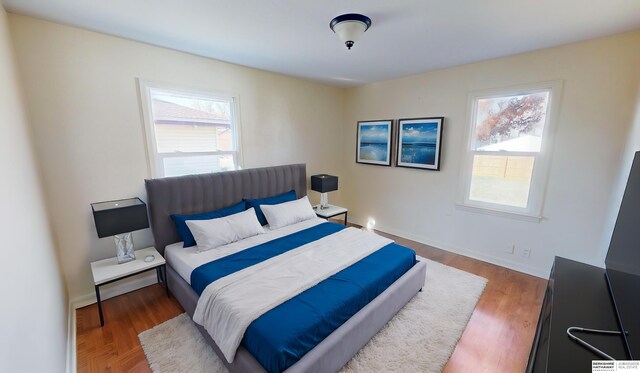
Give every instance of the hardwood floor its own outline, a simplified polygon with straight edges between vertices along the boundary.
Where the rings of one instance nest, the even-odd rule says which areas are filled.
[[[451,253],[395,236],[383,234],[394,239],[400,244],[413,248],[421,256],[484,277],[489,280],[465,331],[444,370],[448,373],[455,372],[521,372],[525,369],[547,281],[538,278],[466,257]],[[95,304],[77,310],[76,316],[77,338],[77,372],[150,372],[144,353],[137,338],[138,334],[180,314],[184,311],[173,297],[168,298],[160,285],[154,285],[103,302],[105,325],[100,328],[97,308]]]
[[[163,286],[157,284],[152,286],[134,291],[102,302],[105,323],[101,328],[96,304],[76,310],[76,316],[77,372],[151,372],[137,336],[141,332],[181,314],[183,310],[175,298],[167,296]]]

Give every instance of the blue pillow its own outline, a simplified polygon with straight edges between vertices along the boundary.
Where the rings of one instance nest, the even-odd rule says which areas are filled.
[[[243,201],[246,202],[246,208],[248,209],[252,207],[254,208],[259,221],[261,225],[266,225],[267,221],[263,213],[260,208],[260,205],[273,205],[296,200],[297,199],[295,190],[291,190],[291,191],[281,194],[269,197],[257,199],[248,199],[244,198]]]
[[[196,242],[186,223],[187,220],[208,220],[218,218],[242,212],[247,209],[245,202],[240,202],[240,203],[218,210],[202,213],[191,215],[186,215],[172,214],[171,217],[175,224],[177,232],[184,243],[183,247],[188,247],[195,246]]]

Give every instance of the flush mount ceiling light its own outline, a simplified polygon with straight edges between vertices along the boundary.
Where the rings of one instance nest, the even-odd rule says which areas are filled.
[[[335,17],[330,23],[330,27],[346,45],[349,50],[361,36],[371,25],[371,20],[369,17],[359,14],[351,13],[349,14],[345,14]]]

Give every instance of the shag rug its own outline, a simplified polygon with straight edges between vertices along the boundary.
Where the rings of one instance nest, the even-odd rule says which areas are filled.
[[[341,372],[441,372],[451,355],[469,320],[477,302],[487,282],[484,278],[422,258],[418,258],[427,262],[426,279],[423,291],[418,294],[342,368]],[[182,314],[138,335],[152,372],[226,373],[227,370],[187,315]]]

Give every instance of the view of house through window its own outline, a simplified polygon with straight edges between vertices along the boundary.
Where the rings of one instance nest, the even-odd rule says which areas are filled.
[[[510,210],[531,210],[532,188],[535,184],[535,171],[543,146],[544,133],[547,129],[549,102],[551,95],[551,89],[546,89],[506,95],[482,97],[475,97],[473,112],[470,145],[469,174],[465,199],[467,203],[487,207],[493,206]]]
[[[155,148],[156,177],[187,175],[236,169],[238,160],[238,142],[234,111],[233,97],[219,97],[153,88],[149,88],[150,113],[152,125],[153,137],[152,144]]]

